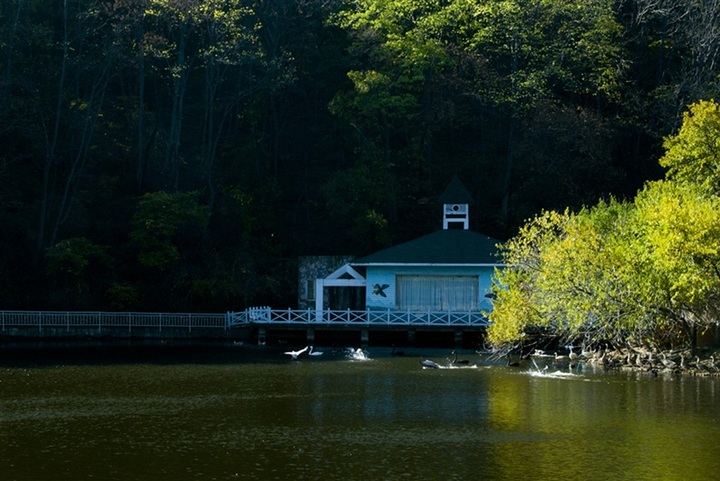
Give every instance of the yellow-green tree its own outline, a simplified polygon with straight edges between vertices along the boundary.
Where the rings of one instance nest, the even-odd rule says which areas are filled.
[[[666,180],[648,183],[638,194],[634,202],[603,202],[575,213],[545,212],[528,223],[504,247],[504,259],[509,268],[498,273],[495,286],[496,298],[489,331],[489,339],[498,345],[520,341],[532,330],[543,329],[554,335],[591,342],[608,341],[617,344],[673,344],[679,342],[694,346],[697,332],[714,324],[719,309],[720,275],[720,198],[717,194],[718,178],[710,179],[720,168],[718,106],[713,102],[702,102],[691,107],[678,134],[666,140],[667,152],[661,162],[670,169]]]
[[[684,113],[682,127],[677,135],[666,137],[664,144],[667,153],[660,159],[660,164],[667,169],[667,179],[671,181],[698,184],[710,195],[720,195],[720,105],[713,100],[699,102],[690,106],[689,110]]]
[[[643,237],[650,269],[641,281],[647,282],[646,291],[663,294],[658,310],[668,319],[667,328],[668,334],[680,330],[692,344],[696,337],[696,331],[705,329],[714,324],[718,314],[720,285],[720,197],[706,194],[703,186],[693,183],[664,181],[649,184],[637,197],[635,203],[636,215]]]
[[[489,330],[490,340],[497,344],[513,343],[524,338],[528,333],[540,330],[553,335],[572,339],[582,337],[585,342],[609,341],[619,343],[627,339],[642,340],[646,332],[653,330],[655,320],[652,299],[639,300],[638,289],[629,279],[641,278],[646,265],[636,253],[640,250],[641,237],[632,234],[630,230],[633,214],[631,205],[612,201],[574,213],[545,212],[523,227],[519,235],[504,246],[504,256],[509,268],[497,274],[495,309],[489,314],[492,325]]]

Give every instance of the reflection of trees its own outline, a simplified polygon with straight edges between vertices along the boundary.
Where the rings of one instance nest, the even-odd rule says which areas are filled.
[[[649,379],[648,373],[618,374],[603,374],[589,379],[581,375],[576,379],[533,378],[524,374],[488,376],[489,422],[494,429],[515,433],[507,443],[533,455],[528,463],[513,463],[506,459],[502,462],[509,480],[530,475],[535,479],[552,479],[560,474],[582,477],[587,466],[603,464],[608,479],[648,479],[655,476],[661,479],[676,479],[668,472],[676,472],[686,459],[713,459],[713,448],[696,443],[696,433],[706,432],[707,419],[701,415],[705,411],[711,417],[716,399],[714,380],[698,378],[667,378]],[[497,450],[497,456],[513,456],[514,449]]]
[[[231,378],[234,382],[217,385],[199,370],[184,386],[194,394],[192,401],[199,404],[203,390],[219,393],[194,413],[193,419],[222,412],[224,424],[207,426],[201,436],[212,435],[216,446],[235,446],[234,465],[251,455],[250,468],[262,457],[272,468],[287,469],[288,460],[308,470],[315,463],[326,463],[333,473],[347,473],[348,466],[366,472],[384,469],[386,474],[373,479],[401,479],[393,474],[416,474],[418,480],[437,470],[447,479],[587,479],[712,479],[716,462],[715,445],[720,429],[714,421],[718,413],[718,379],[650,377],[645,373],[585,373],[575,379],[534,378],[520,370],[509,372],[500,367],[463,370],[423,371],[413,362],[394,369],[380,359],[365,363],[302,360],[291,363],[283,358],[281,364],[248,364],[216,368],[221,379]],[[356,479],[349,475],[332,479]],[[175,374],[179,380],[184,368]]]

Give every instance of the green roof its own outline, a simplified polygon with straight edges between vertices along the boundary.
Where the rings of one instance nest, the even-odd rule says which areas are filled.
[[[357,259],[350,263],[354,265],[401,265],[405,264],[428,265],[441,265],[446,264],[460,265],[501,264],[501,259],[498,254],[497,245],[500,241],[469,230],[452,229],[438,231],[411,241],[391,247]]]

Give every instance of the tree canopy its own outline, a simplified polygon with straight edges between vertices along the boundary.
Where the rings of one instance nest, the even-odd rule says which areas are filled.
[[[631,199],[642,188],[644,202],[662,202],[668,213],[674,208],[669,198],[691,198],[690,187],[642,187],[668,172],[667,183],[693,183],[702,176],[701,191],[718,190],[717,172],[682,152],[689,151],[705,160],[710,138],[688,124],[706,124],[714,103],[699,103],[688,112],[682,137],[669,136],[680,126],[687,105],[718,96],[718,2],[682,2],[678,0],[420,0],[280,0],[276,1],[184,0],[0,0],[0,308],[105,309],[239,310],[250,305],[293,305],[296,299],[296,258],[300,255],[359,255],[436,230],[441,222],[435,200],[456,173],[475,197],[471,228],[504,240],[513,236],[540,211],[568,212],[557,218],[591,249],[599,227],[588,221],[575,227],[577,212],[601,198]],[[618,220],[594,206],[582,214],[606,219],[608,232]],[[620,200],[606,206],[619,217],[630,216]]]
[[[574,213],[546,211],[529,222],[504,247],[504,258],[510,268],[498,273],[495,289],[497,297],[491,318],[490,339],[497,344],[518,342],[536,330],[567,339],[580,339],[589,344],[608,342],[617,346],[628,344],[654,346],[661,344],[694,345],[698,333],[715,325],[720,304],[720,198],[709,173],[717,171],[719,158],[715,153],[720,129],[720,112],[715,102],[703,101],[691,106],[678,133],[665,139],[667,152],[660,162],[669,169],[665,180],[648,182],[632,201],[602,202]]]

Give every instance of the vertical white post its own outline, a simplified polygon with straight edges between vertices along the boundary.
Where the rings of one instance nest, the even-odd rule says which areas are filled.
[[[315,284],[315,313],[317,322],[322,322],[322,312],[324,308],[324,279],[316,279]]]

